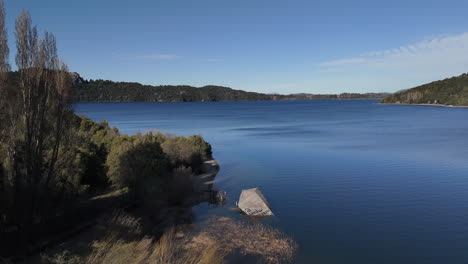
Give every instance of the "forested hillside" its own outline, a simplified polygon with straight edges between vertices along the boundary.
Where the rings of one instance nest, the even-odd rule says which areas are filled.
[[[201,87],[200,88],[186,85],[171,85],[157,86],[145,85],[134,82],[116,82],[108,80],[86,80],[76,73],[70,73],[72,81],[74,102],[198,102],[221,101],[256,101],[279,100],[311,100],[340,99],[344,100],[351,99],[382,99],[392,94],[388,93],[363,93],[319,94],[300,93],[284,95],[282,94],[266,94],[237,90],[226,87],[212,85]],[[9,86],[16,86],[19,77],[17,72],[10,72],[9,77]]]
[[[459,76],[433,82],[426,84],[394,94],[385,98],[381,103],[396,104],[436,104],[460,106],[468,106],[468,74],[465,73]]]
[[[265,94],[232,89],[231,88],[211,85],[198,88],[192,86],[184,85],[170,86],[172,85],[157,86],[145,85],[133,82],[115,82],[108,80],[85,80],[76,73],[72,74],[75,94],[74,95],[74,102],[193,102],[224,101],[253,101],[276,100],[309,100],[332,99],[382,99],[391,94],[387,93],[367,93],[363,94],[355,93],[329,94],[308,94],[304,93],[284,95],[278,94]]]
[[[267,100],[272,100],[272,96],[264,94],[249,92],[218,86],[205,86],[200,88],[184,85],[172,86],[168,85],[162,86],[157,86],[143,85],[139,83],[131,82],[115,82],[107,80],[85,80],[78,76],[74,80],[75,91],[74,98],[74,102],[192,102],[199,101],[203,102],[212,101],[244,101]]]

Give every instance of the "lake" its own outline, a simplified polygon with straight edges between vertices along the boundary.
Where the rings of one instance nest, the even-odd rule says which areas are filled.
[[[193,209],[198,222],[214,215],[227,215],[239,219],[243,218],[227,208],[234,206],[242,189],[259,187],[269,201],[275,216],[263,222],[293,236],[300,246],[296,263],[357,263],[468,263],[468,108],[452,108],[429,106],[381,105],[374,100],[325,100],[319,101],[221,102],[197,103],[87,103],[75,105],[75,111],[97,121],[106,120],[122,132],[130,134],[156,129],[181,135],[201,134],[212,146],[215,159],[220,163],[221,169],[216,178],[215,187],[227,191],[229,200],[225,208],[202,204]]]

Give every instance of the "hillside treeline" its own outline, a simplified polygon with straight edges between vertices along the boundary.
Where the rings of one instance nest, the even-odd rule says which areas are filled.
[[[362,94],[358,93],[326,94],[291,94],[287,95],[273,94],[266,94],[236,90],[230,88],[218,86],[205,86],[199,88],[185,85],[173,86],[168,85],[162,86],[156,86],[144,85],[132,82],[115,82],[108,80],[85,80],[75,73],[73,75],[75,90],[74,101],[77,102],[200,102],[223,101],[258,101],[281,100],[310,100],[333,99],[382,99],[391,94],[387,93],[366,93]]]
[[[222,101],[245,101],[272,100],[272,96],[264,94],[231,89],[226,87],[216,86],[205,86],[199,88],[185,85],[175,86],[157,86],[143,85],[138,83],[126,82],[115,82],[107,80],[87,80],[79,79],[74,82],[76,87],[74,98],[74,102],[199,102]]]
[[[70,73],[72,87],[74,91],[72,102],[203,102],[226,101],[259,101],[282,100],[325,100],[372,99],[382,99],[392,94],[388,93],[352,93],[330,94],[311,94],[303,93],[283,95],[281,94],[268,94],[249,92],[213,85],[201,87],[200,88],[186,85],[171,85],[157,86],[145,85],[134,82],[116,82],[108,80],[89,80],[83,79],[78,73]],[[18,72],[10,72],[11,85],[15,85],[18,80]]]
[[[398,104],[436,104],[460,106],[468,106],[468,74],[462,74],[462,75],[455,77],[445,79],[426,84],[407,90],[394,94],[385,98],[381,103]]]

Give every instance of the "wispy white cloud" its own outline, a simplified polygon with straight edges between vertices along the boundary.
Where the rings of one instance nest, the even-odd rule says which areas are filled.
[[[320,63],[320,66],[323,67],[327,68],[330,67],[340,67],[350,65],[355,65],[367,62],[367,59],[365,58],[357,57],[355,58],[349,58],[336,60],[328,61]]]
[[[144,55],[139,55],[134,57],[138,59],[153,60],[173,60],[181,58],[180,56],[172,54],[148,54]]]
[[[221,62],[225,61],[222,59],[212,58],[209,58],[205,59],[201,59],[198,61],[203,62]]]
[[[460,70],[467,71],[468,69],[461,69],[467,66],[468,62],[468,32],[456,35],[436,37],[413,44],[385,50],[367,52],[355,57],[346,58],[318,63],[321,72],[337,72],[350,71],[367,68],[391,70],[406,70],[410,69],[421,72],[433,72],[442,70],[447,71],[453,70],[460,71]]]

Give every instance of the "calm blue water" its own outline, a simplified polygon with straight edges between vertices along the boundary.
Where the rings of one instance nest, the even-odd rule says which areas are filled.
[[[424,106],[400,106],[380,105],[371,100],[350,101],[298,101],[252,102],[174,103],[98,103],[76,105],[76,111],[95,120],[107,120],[123,132],[131,134],[156,129],[184,135],[201,134],[213,145],[214,154],[222,168],[217,177],[217,187],[227,191],[230,199],[228,207],[234,204],[242,188],[259,187],[268,199],[276,216],[265,222],[293,236],[300,246],[297,263],[357,263],[468,263],[468,109]],[[228,214],[234,217],[241,217],[226,209],[201,205],[194,209],[200,221],[214,214]]]

